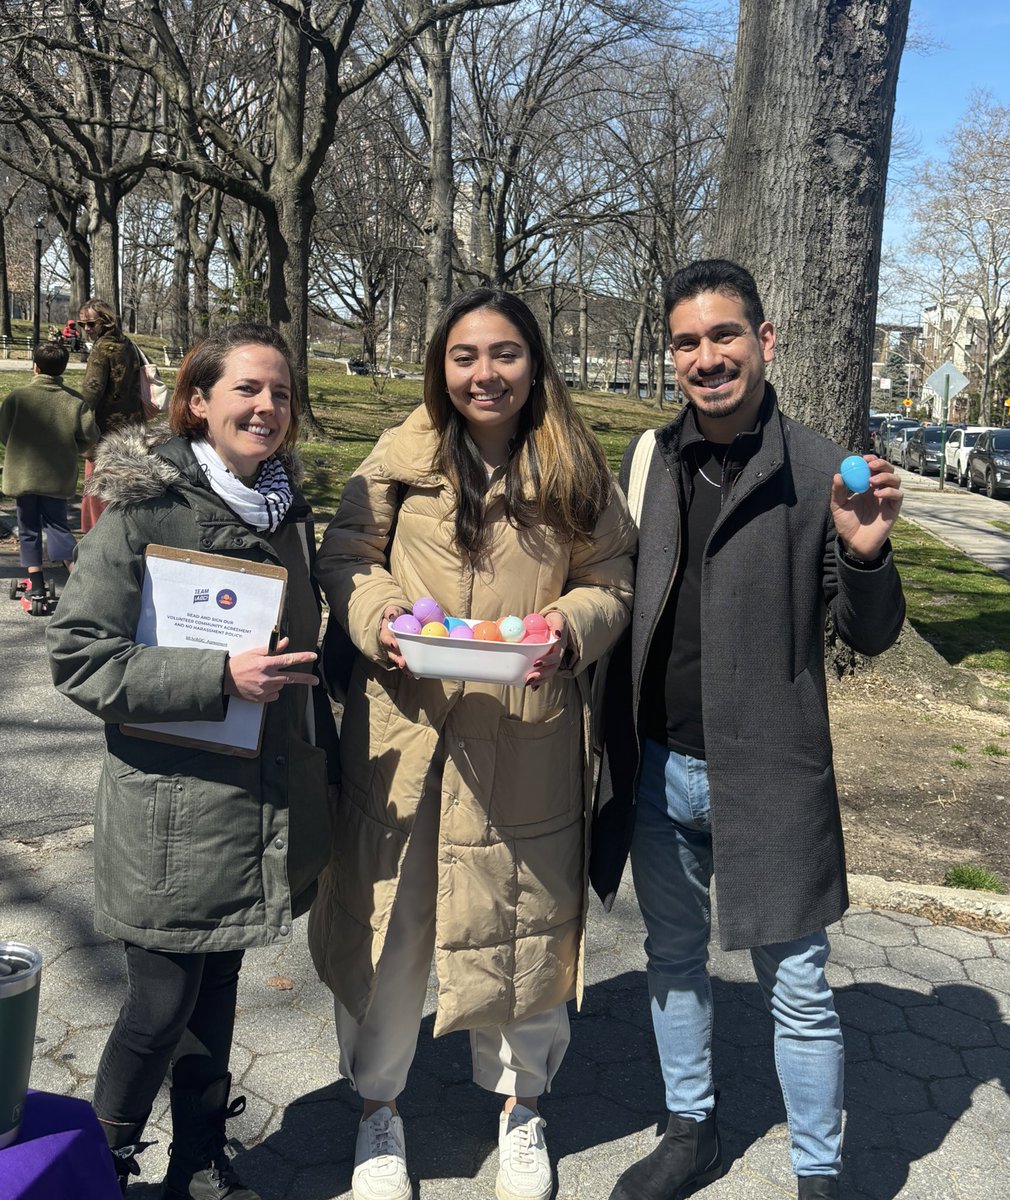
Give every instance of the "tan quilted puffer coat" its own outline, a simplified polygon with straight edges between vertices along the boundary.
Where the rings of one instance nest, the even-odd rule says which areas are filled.
[[[316,568],[331,605],[360,651],[348,691],[341,741],[343,787],[330,858],[310,918],[309,941],[318,972],[359,1021],[368,1009],[419,797],[434,756],[443,752],[435,952],[439,992],[435,1032],[508,1023],[582,995],[582,941],[587,905],[588,818],[592,789],[586,669],[614,643],[629,623],[635,532],[623,497],[616,488],[590,542],[563,543],[546,527],[517,532],[505,519],[501,482],[492,482],[487,502],[494,535],[488,564],[475,571],[452,545],[454,499],[446,480],[432,471],[435,437],[423,408],[384,436],[349,483],[322,545]],[[421,595],[432,595],[450,615],[484,619],[558,609],[568,621],[574,664],[534,691],[500,685],[414,679],[389,666],[378,640],[381,615],[389,604],[409,605]]]

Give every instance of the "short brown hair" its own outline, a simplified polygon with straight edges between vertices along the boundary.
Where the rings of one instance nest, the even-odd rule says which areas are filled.
[[[57,377],[63,374],[69,360],[69,353],[66,347],[59,341],[49,341],[36,346],[33,355],[33,362],[41,374]]]
[[[260,345],[277,350],[283,356],[288,368],[291,386],[291,421],[283,443],[286,448],[293,446],[297,439],[300,404],[295,387],[295,373],[289,347],[278,331],[268,325],[248,323],[228,326],[199,343],[188,352],[178,370],[169,407],[169,425],[173,432],[191,440],[204,438],[207,430],[206,420],[193,413],[189,403],[194,391],[207,395],[221,377],[229,354],[247,345]]]

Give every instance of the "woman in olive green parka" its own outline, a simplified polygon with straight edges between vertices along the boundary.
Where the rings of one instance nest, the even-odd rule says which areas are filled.
[[[324,748],[333,723],[313,673],[320,612],[309,572],[310,512],[293,486],[290,450],[297,424],[289,354],[278,333],[262,325],[228,329],[194,349],[181,366],[169,414],[174,437],[155,441],[138,427],[104,440],[90,485],[110,505],[80,546],[78,561],[47,635],[54,680],[61,691],[105,722],[106,748],[95,815],[96,926],[125,943],[129,993],[99,1065],[94,1102],[123,1184],[135,1172],[139,1138],[171,1060],[173,1137],[165,1200],[204,1194],[250,1200],[256,1195],[237,1181],[224,1154],[228,1069],[238,975],[245,948],[289,941],[294,920],[310,904],[328,840],[327,764]],[[265,647],[230,655],[224,649],[150,646],[136,642],[147,547],[161,545],[286,567],[287,589],[276,654]],[[231,696],[266,704],[260,754],[250,758],[128,735],[121,726],[168,721],[222,721]]]

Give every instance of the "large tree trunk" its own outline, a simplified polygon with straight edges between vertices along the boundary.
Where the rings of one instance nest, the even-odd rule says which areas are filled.
[[[4,219],[0,214],[0,335],[12,339],[12,333],[10,299],[10,290],[8,284],[6,242]]]
[[[120,309],[119,236],[118,214],[115,201],[111,201],[98,189],[91,189],[88,206],[88,232],[91,249],[91,263],[95,296],[107,302],[118,313]]]
[[[426,343],[430,341],[442,314],[450,302],[452,291],[453,190],[453,163],[451,139],[451,73],[452,47],[457,21],[437,22],[419,38],[419,48],[429,88],[427,113],[430,141],[430,182],[427,219],[425,223],[425,281]]]
[[[906,33],[910,0],[741,0],[738,46],[716,224],[709,252],[739,261],[755,275],[769,319],[778,327],[777,363],[771,373],[786,411],[845,446],[861,449],[868,405],[885,187],[898,67]]]
[[[169,303],[165,323],[165,333],[168,345],[176,355],[184,353],[190,345],[190,273],[191,265],[190,226],[194,201],[189,192],[189,180],[179,175],[171,174],[168,180],[172,202],[173,234],[173,253]]]
[[[279,328],[289,345],[296,371],[295,387],[301,404],[301,434],[320,438],[325,435],[312,410],[309,396],[307,370],[308,286],[309,247],[315,207],[311,190],[293,189],[279,198],[276,220],[267,218],[270,266],[268,288],[269,322]]]
[[[638,400],[641,394],[640,379],[642,357],[643,337],[646,324],[648,307],[647,300],[648,287],[644,283],[639,290],[639,306],[632,338],[631,356],[629,372],[628,397]]]

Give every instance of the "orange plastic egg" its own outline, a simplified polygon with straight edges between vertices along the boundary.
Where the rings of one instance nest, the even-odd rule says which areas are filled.
[[[481,621],[474,628],[474,637],[478,640],[499,642],[503,640],[501,633],[496,623],[492,621]]]

